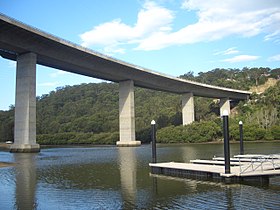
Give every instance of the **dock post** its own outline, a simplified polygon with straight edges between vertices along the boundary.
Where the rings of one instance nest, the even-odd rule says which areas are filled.
[[[244,155],[244,151],[243,140],[243,122],[241,121],[239,121],[239,125],[240,139],[240,155]]]
[[[223,115],[223,127],[224,143],[224,152],[225,168],[225,174],[230,174],[230,154],[229,137],[229,133],[228,116],[228,111],[226,110],[224,110]]]
[[[156,150],[156,123],[153,119],[151,122],[152,132],[152,163],[157,163]]]

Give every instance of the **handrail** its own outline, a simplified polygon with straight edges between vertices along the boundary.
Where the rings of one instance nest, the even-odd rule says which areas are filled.
[[[280,155],[254,155],[250,157],[246,156],[246,158],[250,158],[251,159],[250,163],[245,164],[241,164],[243,157],[239,156],[236,157],[239,159],[240,166],[239,164],[240,172],[240,174],[244,174],[246,172],[251,172],[255,171],[259,168],[261,168],[261,172],[265,171],[264,170],[264,164],[268,165],[270,163],[272,164],[272,169],[275,170],[279,168],[280,168],[280,161],[278,162],[276,162],[274,161],[280,159],[279,156]],[[242,166],[246,166],[246,168],[242,169]],[[251,170],[248,169],[252,168],[251,169]],[[267,162],[268,164],[266,164]]]

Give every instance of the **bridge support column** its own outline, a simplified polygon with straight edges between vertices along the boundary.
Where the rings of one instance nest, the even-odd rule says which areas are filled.
[[[194,102],[193,93],[186,93],[182,95],[182,111],[183,125],[186,125],[191,123],[194,122],[195,118],[194,111]]]
[[[141,142],[135,140],[135,121],[134,100],[134,82],[131,80],[127,80],[129,81],[124,81],[119,83],[119,127],[120,141],[117,142],[117,146],[137,146],[141,145]]]
[[[17,60],[16,83],[16,91],[15,114],[14,142],[10,148],[10,152],[39,152],[40,148],[39,144],[36,144],[36,62],[37,58],[36,54],[32,53],[26,53],[18,56]]]
[[[230,102],[229,98],[221,98],[220,101],[219,106],[220,104],[220,116],[223,116],[223,112],[226,110],[228,113],[229,116],[230,114]]]

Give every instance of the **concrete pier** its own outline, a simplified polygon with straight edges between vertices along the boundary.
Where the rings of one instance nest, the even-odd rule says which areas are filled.
[[[220,101],[219,105],[220,107],[220,116],[222,116],[224,111],[226,110],[228,113],[229,116],[230,114],[230,102],[229,98],[221,98]]]
[[[124,81],[119,83],[119,125],[120,141],[117,142],[117,146],[137,146],[141,145],[141,141],[136,141],[135,132],[135,121],[134,100],[134,82],[131,80],[127,80],[129,81]]]
[[[17,59],[16,82],[16,90],[15,113],[15,119],[14,140],[14,144],[11,145],[10,150],[12,152],[39,152],[40,148],[39,144],[36,144],[36,54],[32,53],[27,53],[18,56]]]
[[[182,113],[183,125],[186,125],[191,123],[194,122],[195,117],[194,112],[194,102],[193,93],[186,93],[182,95]]]

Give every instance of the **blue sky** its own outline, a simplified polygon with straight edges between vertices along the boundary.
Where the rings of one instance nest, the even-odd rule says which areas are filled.
[[[80,1],[72,0],[0,0],[0,12],[13,18],[59,37],[122,60],[159,72],[174,76],[178,76],[191,71],[195,73],[208,71],[217,68],[268,67],[273,68],[280,68],[280,0],[274,0],[183,0],[84,0]],[[47,68],[37,65],[37,96],[50,92],[61,86],[100,81],[95,79],[63,72],[56,69]],[[0,110],[7,110],[15,101],[15,77],[16,63],[0,58]]]

